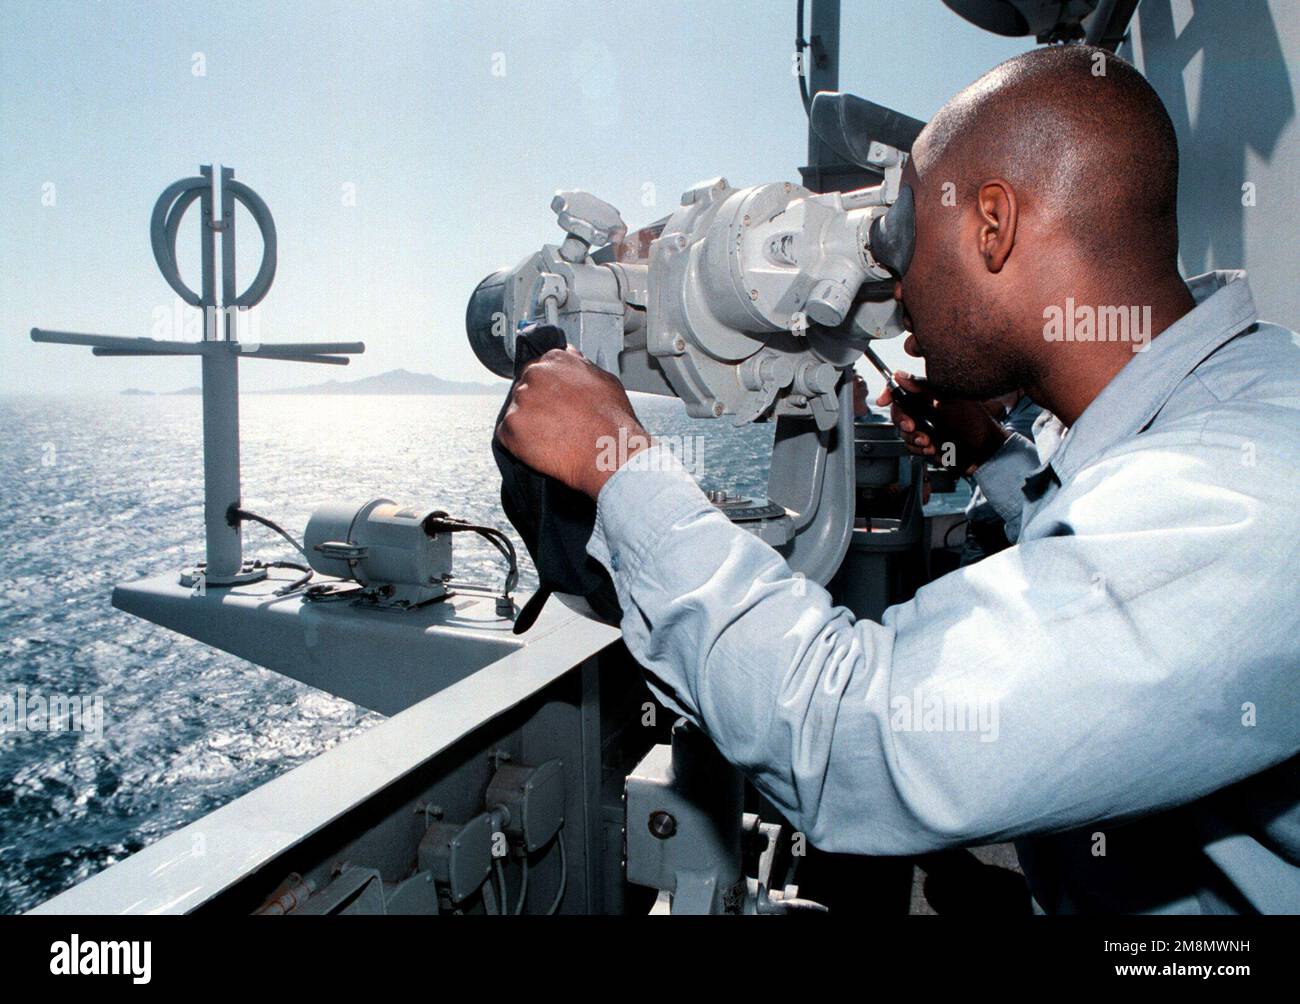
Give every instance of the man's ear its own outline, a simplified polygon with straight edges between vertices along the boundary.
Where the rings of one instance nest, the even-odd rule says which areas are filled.
[[[977,207],[979,215],[979,228],[978,233],[979,251],[989,272],[996,273],[1000,271],[1009,257],[1014,246],[1018,219],[1018,200],[1015,191],[1009,183],[1001,179],[994,179],[981,184],[977,197]]]

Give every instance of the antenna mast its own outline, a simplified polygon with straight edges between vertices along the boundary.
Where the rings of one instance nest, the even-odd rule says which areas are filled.
[[[227,586],[263,578],[266,571],[243,562],[240,521],[231,515],[241,502],[238,380],[238,364],[241,357],[347,365],[349,355],[364,352],[364,342],[258,344],[238,342],[238,315],[263,300],[274,278],[277,261],[276,229],[269,208],[255,191],[235,179],[233,169],[203,165],[199,175],[177,181],[165,189],[154,206],[150,228],[152,251],[163,277],[184,302],[204,311],[203,339],[197,342],[138,338],[33,329],[30,337],[37,342],[91,346],[94,355],[116,357],[196,355],[201,357],[204,453],[206,564],[182,573],[182,583],[196,587]],[[255,278],[241,294],[236,292],[235,241],[235,203],[243,204],[259,228],[264,246],[262,260]],[[180,278],[175,247],[181,219],[195,200],[201,204],[201,292],[195,292]],[[221,296],[218,302],[215,269],[216,235],[221,237]]]

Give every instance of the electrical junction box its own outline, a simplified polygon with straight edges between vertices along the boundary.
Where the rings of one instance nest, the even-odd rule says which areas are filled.
[[[314,511],[304,532],[304,546],[311,568],[322,574],[355,581],[396,603],[415,606],[446,595],[445,581],[452,573],[452,534],[430,529],[442,511],[416,507],[403,507],[384,497],[361,505],[331,502]]]
[[[522,841],[527,852],[532,853],[544,847],[558,831],[564,820],[565,792],[562,760],[554,759],[535,767],[505,764],[498,769],[488,788],[485,801],[490,810],[501,804],[509,813],[509,820],[504,828],[507,835]]]
[[[438,821],[429,827],[418,848],[418,870],[431,872],[436,882],[446,889],[453,903],[460,903],[479,890],[492,868],[492,840],[493,828],[490,815],[484,813],[463,824]]]

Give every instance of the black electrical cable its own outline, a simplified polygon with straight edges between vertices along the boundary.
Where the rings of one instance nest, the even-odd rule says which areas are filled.
[[[809,42],[803,37],[805,4],[803,0],[796,0],[796,27],[795,46],[798,71],[797,75],[801,98],[806,114],[811,115],[811,97],[808,92],[806,72],[803,56],[804,51],[811,47]]]
[[[517,555],[513,544],[505,534],[495,527],[473,524],[451,517],[445,512],[439,511],[431,514],[426,523],[427,528],[434,532],[472,532],[486,539],[508,561],[508,569],[501,597],[508,600],[519,579]]]
[[[949,537],[954,530],[960,527],[967,527],[969,520],[962,520],[964,521],[955,522],[948,528],[944,535],[942,543],[942,549],[947,549],[949,546]]]
[[[797,897],[788,898],[779,901],[785,913],[790,914],[826,914],[830,912],[828,907],[814,901]]]
[[[269,519],[233,505],[227,510],[227,519],[233,526],[243,521],[250,521],[258,523],[270,529],[281,536],[309,561],[310,559],[302,544],[299,543],[281,527]]]
[[[501,531],[491,527],[466,527],[489,541],[508,562],[509,568],[503,590],[503,594],[508,596],[513,590],[518,580],[517,559],[512,543]]]
[[[265,567],[286,568],[293,569],[303,573],[299,578],[290,584],[275,590],[275,595],[280,596],[286,595],[304,587],[312,578],[315,572],[309,567],[295,562],[281,561],[265,562]]]

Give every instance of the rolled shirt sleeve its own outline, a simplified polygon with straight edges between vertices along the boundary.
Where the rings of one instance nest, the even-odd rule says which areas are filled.
[[[1232,487],[1219,474],[1238,451],[1182,432],[1145,435],[1142,447],[1120,446],[1081,471],[1032,519],[1019,545],[937,580],[886,612],[881,623],[856,619],[820,586],[794,574],[779,553],[717,512],[667,449],[655,445],[619,470],[602,489],[589,553],[610,570],[624,613],[622,632],[659,698],[706,730],[720,749],[817,846],[829,851],[893,855],[1064,829],[1184,803],[1280,762],[1300,748],[1289,568],[1300,558],[1293,527],[1284,526],[1296,478],[1255,479],[1249,492]],[[1026,439],[1015,437],[985,490],[996,499],[1036,455]],[[1277,540],[1262,563],[1259,540]],[[1259,711],[1247,727],[1242,710],[1247,704]]]

